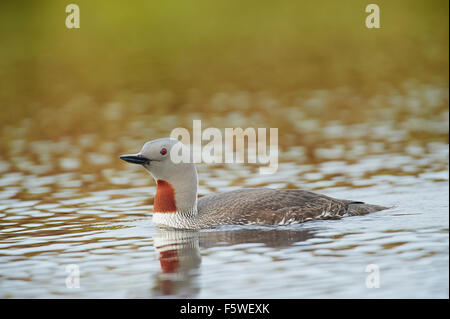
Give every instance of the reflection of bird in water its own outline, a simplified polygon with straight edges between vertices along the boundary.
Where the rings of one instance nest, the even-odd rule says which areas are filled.
[[[315,230],[311,229],[304,229],[272,228],[274,227],[265,228],[242,228],[231,230],[224,230],[204,231],[199,233],[200,248],[205,248],[219,246],[229,246],[246,243],[258,243],[271,248],[281,248],[289,246],[295,243],[302,242],[314,237]]]
[[[260,243],[268,247],[278,248],[285,247],[314,237],[314,230],[308,229],[278,229],[274,228],[248,229],[240,229],[205,231],[190,231],[162,228],[157,228],[154,238],[154,245],[159,253],[159,259],[161,267],[161,273],[156,275],[153,290],[153,296],[194,297],[198,295],[201,288],[198,282],[198,278],[200,274],[201,257],[200,248],[223,247],[247,243]]]
[[[199,229],[222,225],[284,225],[303,222],[318,219],[338,219],[345,216],[362,215],[387,208],[357,201],[341,200],[303,190],[279,190],[263,188],[251,189],[244,189],[206,196],[197,200],[197,172],[194,163],[175,163],[170,156],[172,149],[175,153],[186,148],[182,143],[173,139],[163,138],[146,143],[138,154],[120,156],[124,161],[143,165],[146,170],[150,172],[157,182],[157,189],[154,204],[153,222],[158,225],[181,229]]]
[[[168,296],[166,295],[189,296],[196,295],[199,289],[196,280],[197,274],[196,272],[200,265],[201,259],[199,248],[198,233],[194,231],[187,231],[164,229],[157,229],[154,239],[154,245],[159,253],[159,259],[161,267],[161,272],[157,277],[154,289],[157,295]]]

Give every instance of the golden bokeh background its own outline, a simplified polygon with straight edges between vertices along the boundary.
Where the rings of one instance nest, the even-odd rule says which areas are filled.
[[[13,127],[23,128],[27,139],[56,139],[66,136],[93,134],[109,139],[129,134],[137,136],[146,129],[135,122],[145,118],[147,128],[154,125],[161,115],[176,114],[177,118],[166,123],[160,134],[165,135],[180,124],[191,128],[191,120],[183,122],[189,116],[207,121],[214,116],[221,117],[234,110],[240,114],[222,122],[222,126],[267,126],[280,128],[281,144],[305,144],[298,132],[289,138],[290,131],[282,114],[274,117],[272,111],[288,106],[304,107],[305,96],[328,91],[328,102],[323,108],[317,107],[306,115],[316,118],[358,122],[367,120],[367,110],[378,107],[368,101],[374,97],[386,97],[394,91],[404,94],[406,86],[432,85],[448,89],[448,22],[448,1],[378,1],[381,11],[381,29],[367,29],[365,25],[367,3],[363,1],[237,1],[175,1],[87,1],[80,0],[81,29],[67,29],[65,25],[67,1],[2,2],[0,14],[0,106],[1,146],[4,152]],[[448,106],[448,98],[439,111]]]

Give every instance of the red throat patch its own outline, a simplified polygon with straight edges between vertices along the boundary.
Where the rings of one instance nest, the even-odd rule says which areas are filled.
[[[156,194],[154,200],[154,212],[163,213],[169,213],[176,212],[177,210],[175,198],[175,192],[171,184],[163,180],[157,180],[157,187]]]

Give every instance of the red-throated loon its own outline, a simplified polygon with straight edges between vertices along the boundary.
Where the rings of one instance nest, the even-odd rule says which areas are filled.
[[[367,204],[358,201],[342,200],[311,192],[297,189],[281,190],[262,188],[247,188],[223,193],[208,195],[197,199],[197,189],[198,183],[196,167],[193,163],[181,162],[177,163],[171,159],[170,153],[173,147],[186,147],[177,140],[166,138],[162,138],[145,143],[140,152],[136,154],[119,156],[126,162],[142,165],[154,178],[157,184],[156,194],[154,200],[153,222],[157,225],[181,229],[197,229],[208,228],[221,225],[286,225],[320,219],[338,219],[345,216],[363,215],[368,213],[382,210],[388,208],[380,206]]]

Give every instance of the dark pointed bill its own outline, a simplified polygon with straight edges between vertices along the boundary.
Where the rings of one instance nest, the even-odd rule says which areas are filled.
[[[135,164],[145,164],[151,161],[149,159],[144,157],[141,155],[123,155],[119,158],[127,162]]]

